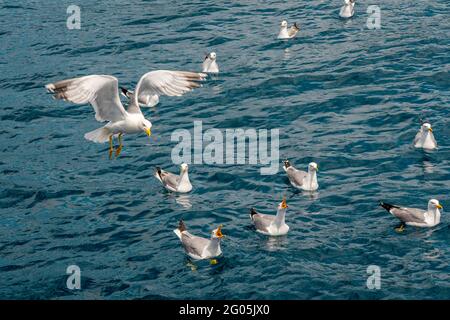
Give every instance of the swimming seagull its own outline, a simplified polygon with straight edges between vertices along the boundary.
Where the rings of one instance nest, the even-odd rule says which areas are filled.
[[[206,55],[202,66],[203,68],[203,72],[206,73],[219,73],[219,69],[218,65],[216,61],[216,53],[214,52],[212,52]]]
[[[180,167],[180,175],[176,175],[169,172],[163,170],[159,167],[157,167],[155,172],[155,176],[162,184],[167,190],[175,192],[184,193],[190,192],[192,190],[192,186],[189,179],[188,172],[188,165],[184,162]]]
[[[426,122],[424,122],[421,127],[419,131],[416,135],[414,141],[414,147],[417,148],[430,149],[430,150],[438,148],[437,147],[437,143],[434,137],[432,128],[430,123]]]
[[[302,171],[296,169],[290,164],[289,160],[285,160],[283,168],[286,172],[292,186],[298,189],[301,189],[307,191],[313,191],[318,189],[318,183],[317,179],[318,165],[314,162],[309,163],[308,168],[308,172]]]
[[[354,9],[355,1],[357,0],[344,0],[344,5],[341,7],[339,15],[343,18],[349,18],[353,16],[354,14]]]
[[[380,206],[384,208],[394,216],[401,220],[401,224],[399,228],[395,229],[401,233],[404,229],[405,225],[420,227],[431,227],[435,226],[440,223],[441,214],[439,210],[444,208],[440,205],[439,201],[435,199],[431,199],[428,203],[428,208],[426,211],[419,209],[402,207],[395,205],[387,204],[389,203],[380,202]]]
[[[100,122],[109,121],[105,126],[85,134],[85,139],[102,144],[109,141],[110,146],[109,153],[111,159],[113,151],[113,136],[118,136],[119,146],[116,151],[116,156],[120,155],[122,148],[122,135],[127,134],[133,134],[144,132],[150,137],[152,123],[145,118],[140,109],[138,100],[142,97],[157,95],[180,96],[185,93],[201,86],[198,82],[206,78],[207,74],[179,71],[158,70],[144,74],[137,84],[134,96],[126,111],[120,100],[117,78],[109,75],[92,75],[55,82],[46,85],[47,90],[52,93],[54,98],[69,101],[78,104],[85,104],[89,103],[94,107],[96,120]]]
[[[253,222],[255,226],[257,231],[263,234],[268,235],[275,236],[279,236],[287,234],[289,230],[289,226],[285,222],[285,214],[288,207],[286,203],[286,199],[284,197],[282,201],[278,206],[276,215],[269,215],[258,213],[253,207],[250,213],[250,217]]]
[[[294,25],[289,28],[288,29],[288,24],[286,20],[283,20],[281,23],[281,28],[277,38],[280,39],[289,39],[294,38],[300,29],[300,28],[295,22]]]
[[[192,258],[197,260],[204,259],[211,259],[218,256],[222,254],[220,243],[223,236],[221,231],[222,225],[212,231],[211,238],[207,239],[202,237],[195,236],[188,232],[184,223],[181,219],[178,228],[173,231],[178,237],[181,241],[184,248],[187,254]]]
[[[155,94],[151,95],[141,95],[139,98],[139,105],[145,107],[152,107],[156,106],[159,102],[159,96],[158,94]],[[120,87],[121,93],[123,96],[131,100],[133,99],[133,96],[134,92],[127,89],[123,87]]]

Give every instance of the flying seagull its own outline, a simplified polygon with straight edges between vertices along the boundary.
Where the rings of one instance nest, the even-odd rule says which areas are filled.
[[[285,222],[285,214],[288,207],[286,203],[286,199],[284,197],[282,201],[278,206],[276,215],[270,215],[258,213],[253,207],[250,212],[250,217],[254,224],[257,231],[263,234],[268,235],[275,236],[279,236],[287,234],[289,230],[289,226]]]
[[[401,226],[395,229],[401,233],[407,225],[419,227],[433,227],[440,223],[440,219],[441,215],[439,209],[444,209],[437,199],[432,199],[428,201],[428,206],[427,210],[412,208],[403,207],[382,202],[380,202],[380,206],[381,206],[394,216],[398,218],[401,222]]]
[[[317,190],[319,186],[317,179],[318,165],[314,162],[309,163],[308,168],[308,172],[298,170],[291,165],[289,160],[285,160],[283,168],[287,174],[287,175],[292,186],[296,187],[295,188],[307,191],[312,191]]]
[[[300,29],[300,28],[295,22],[294,25],[289,28],[288,29],[288,24],[286,20],[284,20],[281,22],[281,26],[280,31],[277,38],[280,39],[290,39],[295,37]]]
[[[220,246],[221,239],[224,237],[221,231],[222,225],[212,231],[210,240],[202,237],[195,236],[188,232],[184,223],[181,219],[178,228],[173,231],[178,237],[181,241],[186,253],[192,258],[197,260],[204,259],[211,259],[215,257],[220,256],[222,252]]]
[[[52,93],[54,98],[68,101],[78,104],[85,104],[89,103],[94,107],[96,120],[100,122],[108,122],[105,126],[85,134],[85,139],[102,144],[109,141],[110,146],[109,155],[112,159],[113,147],[113,136],[118,136],[119,146],[116,151],[116,158],[122,151],[122,135],[127,134],[133,134],[144,132],[150,137],[152,123],[145,118],[140,109],[138,97],[143,97],[156,95],[179,96],[200,86],[199,81],[206,79],[206,74],[180,71],[157,70],[147,73],[141,77],[136,87],[135,93],[126,111],[120,100],[117,78],[109,75],[92,75],[55,82],[46,85],[47,90]]]
[[[180,167],[180,176],[163,170],[159,167],[157,167],[155,172],[155,176],[162,184],[167,190],[175,192],[184,193],[190,192],[192,190],[192,186],[189,179],[188,172],[188,165],[184,162]]]

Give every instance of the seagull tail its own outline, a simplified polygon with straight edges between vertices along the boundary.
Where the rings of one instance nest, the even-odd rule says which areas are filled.
[[[156,167],[155,173],[154,176],[162,183],[163,183],[162,178],[162,172],[160,167]]]
[[[182,219],[181,221],[180,219],[178,228],[174,230],[174,233],[179,237],[180,241],[181,239],[182,232],[187,230],[185,225]]]
[[[120,87],[120,91],[122,95],[129,99],[131,99],[133,92],[128,90],[129,89],[123,88],[125,87]]]
[[[98,143],[104,143],[108,141],[111,134],[109,130],[104,127],[102,127],[100,128],[95,130],[87,133],[84,135],[85,139]]]
[[[398,208],[397,206],[386,203],[380,201],[379,205],[385,209],[386,209],[389,213],[391,209],[394,208]]]
[[[251,208],[250,213],[250,217],[253,221],[253,216],[257,214],[256,210],[253,208]]]

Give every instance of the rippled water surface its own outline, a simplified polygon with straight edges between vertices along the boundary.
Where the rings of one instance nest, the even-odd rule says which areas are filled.
[[[10,299],[157,299],[161,298],[302,299],[450,299],[449,216],[444,210],[441,225],[430,229],[407,228],[403,235],[394,231],[398,221],[376,205],[379,199],[425,209],[428,200],[434,197],[450,208],[449,89],[450,2],[446,0],[418,1],[358,1],[354,18],[344,22],[337,17],[341,1],[174,1],[5,1],[0,2],[0,86],[1,92],[0,127],[0,297]],[[133,88],[141,74],[154,69],[199,70],[205,52],[216,50],[222,73],[208,80],[202,88],[181,98],[164,97],[156,108],[143,110],[153,123],[153,135],[150,141],[144,136],[126,137],[124,153],[118,160],[108,161],[107,146],[85,142],[83,134],[98,127],[91,107],[55,101],[44,90],[45,83],[88,74],[111,74],[119,78],[122,85]],[[280,128],[280,157],[303,169],[312,160],[320,164],[319,191],[313,195],[294,191],[281,169],[276,175],[260,176],[260,165],[190,165],[193,193],[181,196],[165,192],[152,175],[155,165],[178,171],[171,159],[171,133],[178,128],[192,130],[194,120],[202,120],[204,128]],[[172,230],[182,217],[193,233],[207,236],[213,227],[224,223],[223,255],[216,265],[189,262]],[[273,239],[254,233],[248,215],[250,206],[271,214],[284,194],[288,199],[287,221],[291,229],[286,237]],[[422,118],[431,120],[440,149],[426,154],[410,146]],[[287,43],[275,40],[281,19],[298,22],[302,29],[297,38]],[[66,289],[66,267],[76,263],[82,271],[82,290],[74,292]],[[75,2],[81,7],[81,30],[66,29],[66,7]],[[366,25],[368,4],[380,4],[382,30],[369,30]],[[378,265],[381,269],[381,290],[366,289],[367,266]]]

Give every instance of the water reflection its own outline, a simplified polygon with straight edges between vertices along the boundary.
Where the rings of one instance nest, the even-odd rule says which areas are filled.
[[[281,236],[277,237],[268,237],[266,242],[265,245],[265,249],[268,251],[277,251],[282,250],[286,248],[288,243],[288,239],[287,236]]]
[[[190,200],[190,195],[185,194],[175,195],[175,201],[184,208],[187,209],[188,209],[192,208],[192,204]]]

